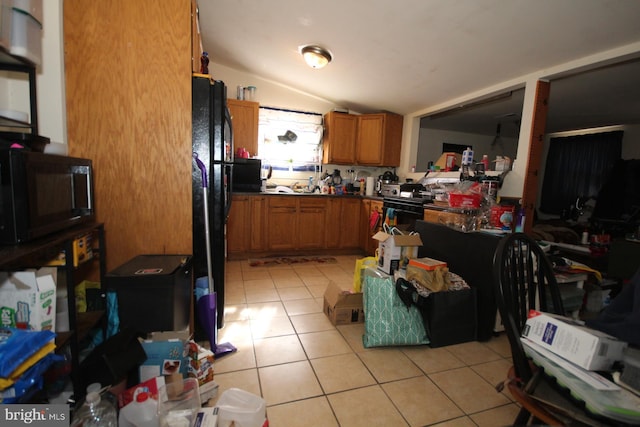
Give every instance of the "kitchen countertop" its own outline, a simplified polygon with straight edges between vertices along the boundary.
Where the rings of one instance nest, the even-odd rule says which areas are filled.
[[[458,213],[465,214],[471,214],[475,213],[481,209],[459,208],[454,207],[432,204],[427,204],[423,208],[438,211],[442,211]]]
[[[335,194],[311,193],[296,192],[292,193],[272,192],[266,191],[268,192],[233,192],[232,195],[251,196],[263,195],[266,196],[297,196],[308,197],[312,196],[321,197],[347,197],[351,198],[355,197],[364,199],[368,199],[380,201],[383,201],[383,197],[379,196],[371,196],[356,194],[345,194],[341,195]]]

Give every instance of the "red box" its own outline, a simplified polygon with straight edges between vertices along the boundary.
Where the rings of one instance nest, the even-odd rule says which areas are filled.
[[[479,208],[481,202],[482,196],[479,194],[467,194],[455,193],[451,192],[449,195],[449,206],[459,208]]]
[[[497,228],[502,228],[503,224],[501,220],[502,215],[507,212],[512,212],[512,219],[515,208],[513,205],[509,206],[496,205],[491,208],[490,221],[491,226]]]

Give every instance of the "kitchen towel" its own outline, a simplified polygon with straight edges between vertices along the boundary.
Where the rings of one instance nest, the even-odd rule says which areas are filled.
[[[367,177],[366,179],[365,194],[368,196],[372,196],[374,192],[374,178],[372,177]]]

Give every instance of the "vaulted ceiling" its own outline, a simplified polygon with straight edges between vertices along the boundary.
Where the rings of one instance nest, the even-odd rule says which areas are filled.
[[[537,0],[372,0],[350,1],[327,0],[320,2],[305,0],[199,0],[200,23],[203,43],[213,62],[237,69],[322,98],[357,112],[392,111],[401,114],[414,113],[492,86],[565,63],[621,47],[637,45],[637,59],[640,55],[640,0],[583,0],[577,1]],[[554,131],[605,124],[640,123],[640,62],[636,61],[552,80],[549,124],[548,129]],[[488,112],[484,107],[475,109],[486,130],[476,132],[495,132],[496,117],[511,116],[521,92],[516,91],[511,98],[515,104],[496,102]],[[298,48],[306,44],[317,44],[329,49],[334,59],[325,69],[311,69],[304,63]]]

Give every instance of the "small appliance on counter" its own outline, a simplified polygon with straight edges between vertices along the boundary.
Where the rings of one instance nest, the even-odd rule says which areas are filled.
[[[0,209],[0,245],[22,243],[83,223],[93,222],[94,216],[93,166],[90,159],[48,154],[28,150],[30,149],[0,149]]]
[[[231,192],[260,192],[262,185],[262,164],[261,159],[257,159],[242,158],[234,157]]]
[[[394,173],[390,171],[386,171],[383,175],[379,175],[378,180],[376,186],[376,191],[378,195],[383,197],[394,196],[399,196],[400,190],[398,182],[398,176]]]

